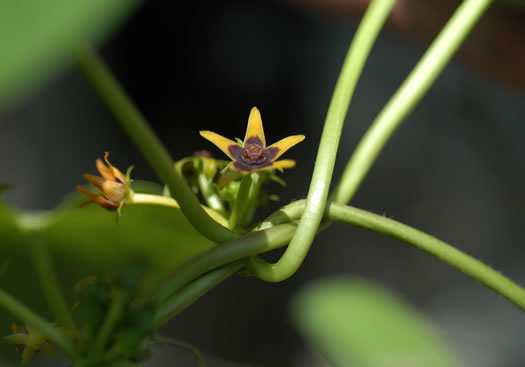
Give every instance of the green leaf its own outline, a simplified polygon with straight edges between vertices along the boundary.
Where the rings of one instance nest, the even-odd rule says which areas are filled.
[[[313,345],[317,347],[334,366],[387,367],[401,366],[406,367],[457,367],[461,365],[456,357],[440,336],[434,325],[396,294],[370,282],[353,278],[346,277],[319,281],[309,285],[296,295],[292,303],[292,318],[301,332]]]
[[[74,285],[82,278],[89,275],[116,280],[119,275],[125,275],[118,281],[126,283],[142,277],[140,266],[135,272],[126,272],[137,259],[144,258],[148,263],[139,289],[147,292],[152,290],[183,263],[200,253],[216,245],[196,232],[178,209],[146,205],[123,208],[118,226],[115,221],[115,213],[107,211],[95,205],[79,208],[80,203],[86,201],[86,197],[75,193],[69,197],[61,207],[51,211],[41,212],[18,211],[10,208],[0,200],[0,265],[4,273],[0,279],[0,288],[8,292],[45,317],[51,317],[30,259],[27,241],[29,237],[23,232],[29,229],[41,231],[49,251],[60,282],[71,305],[73,304]],[[92,323],[96,323],[102,311],[98,302],[84,303],[77,311],[77,316]],[[7,343],[0,343],[0,355],[8,359],[20,357]],[[17,320],[0,308],[0,325],[8,325]],[[5,260],[13,258],[9,267],[3,265]],[[145,191],[140,189],[138,183],[133,187],[138,191]]]
[[[70,59],[70,52],[77,42],[99,40],[106,36],[141,2],[137,0],[48,0],[44,1],[22,0],[14,1],[0,1],[0,43],[2,50],[0,60],[0,110],[8,104],[12,102],[58,69]]]
[[[0,200],[0,237],[2,241],[0,248],[0,259],[15,254],[25,247],[25,239],[22,232],[29,229],[41,231],[46,242],[54,262],[61,267],[78,275],[75,279],[66,278],[71,284],[71,292],[74,285],[81,277],[94,274],[99,276],[114,277],[120,274],[132,264],[136,264],[137,259],[146,259],[143,287],[150,288],[170,274],[180,265],[198,254],[214,246],[214,243],[200,235],[189,223],[179,209],[149,205],[140,205],[123,208],[118,225],[115,220],[115,213],[107,211],[93,204],[81,209],[77,206],[86,199],[80,195],[73,194],[62,207],[48,212],[19,212],[8,209]],[[143,275],[130,274],[132,279]],[[140,274],[142,269],[136,269]]]

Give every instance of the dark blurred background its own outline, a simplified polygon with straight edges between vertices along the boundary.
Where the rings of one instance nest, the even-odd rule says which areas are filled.
[[[222,158],[222,153],[198,135],[199,130],[208,129],[232,138],[243,137],[250,107],[260,108],[269,144],[291,134],[305,134],[307,139],[285,155],[297,161],[297,167],[282,174],[289,188],[270,187],[282,197],[270,210],[306,195],[327,107],[344,56],[357,25],[357,16],[298,2],[272,1],[190,2],[186,3],[146,2],[118,33],[99,47],[101,53],[176,160],[203,148]],[[523,192],[525,147],[520,137],[524,134],[525,101],[523,88],[474,70],[468,62],[454,60],[389,143],[351,204],[391,217],[431,233],[488,263],[519,283],[525,284],[523,207],[525,200]],[[357,229],[335,225],[317,238],[301,270],[291,279],[279,284],[268,284],[250,278],[232,277],[162,329],[165,334],[191,342],[218,360],[235,361],[258,366],[323,366],[322,361],[308,348],[289,322],[287,304],[291,295],[309,281],[334,274],[351,274],[369,278],[397,291],[437,323],[445,336],[469,366],[484,367],[495,366],[522,367],[525,362],[523,347],[525,319],[521,312],[498,296],[444,264],[402,243]],[[73,65],[67,71],[0,116],[0,182],[12,182],[17,189],[4,195],[9,204],[25,209],[51,209],[82,180],[82,173],[95,171],[94,160],[110,150],[112,163],[119,168],[135,164],[134,177],[157,181],[150,169]],[[349,110],[334,178],[338,177],[360,137],[426,49],[429,39],[397,32],[395,21],[381,36],[373,50]],[[179,350],[173,360],[162,362],[163,349],[155,366],[194,365],[191,355]]]

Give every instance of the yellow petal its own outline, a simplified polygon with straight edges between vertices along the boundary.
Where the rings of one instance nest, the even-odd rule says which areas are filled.
[[[273,149],[271,148],[277,148],[278,150],[276,154],[273,159],[274,160],[278,159],[279,157],[292,147],[301,142],[305,139],[305,135],[293,135],[295,136],[290,136],[283,139],[273,144],[266,149],[271,150]]]
[[[249,117],[247,129],[244,141],[246,143],[248,139],[254,137],[259,138],[262,143],[263,148],[266,147],[266,143],[265,138],[262,122],[261,116],[259,111],[255,106],[251,110]]]
[[[241,146],[239,144],[233,141],[222,136],[211,131],[200,131],[200,135],[211,142],[224,152],[229,158],[233,160],[234,159],[232,155],[229,150],[229,147],[233,145],[237,146]]]
[[[273,169],[281,169],[292,168],[295,166],[296,162],[293,160],[279,160],[281,161],[272,162],[272,165],[271,165],[258,169],[259,171]]]

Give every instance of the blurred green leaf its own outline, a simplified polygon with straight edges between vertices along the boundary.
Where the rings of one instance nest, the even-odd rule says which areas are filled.
[[[32,212],[20,211],[10,208],[0,200],[0,265],[7,259],[12,259],[9,267],[2,267],[3,274],[0,278],[0,287],[14,296],[31,308],[52,320],[52,316],[44,298],[30,259],[25,231],[29,228],[41,231],[56,270],[59,280],[72,306],[74,297],[74,286],[82,278],[89,275],[115,280],[118,275],[127,274],[126,282],[141,278],[142,270],[137,268],[135,274],[125,272],[139,259],[147,260],[143,280],[139,280],[141,289],[150,291],[163,280],[177,269],[183,262],[216,245],[195,231],[178,209],[145,205],[123,208],[118,225],[115,219],[115,214],[93,205],[80,209],[79,205],[87,199],[78,193],[74,193],[57,209],[44,212]],[[0,308],[0,329],[9,330],[9,325],[16,320]],[[0,343],[0,355],[18,360],[19,356],[15,350],[8,349],[5,343]],[[134,189],[141,191],[152,188],[135,181]],[[88,312],[97,312],[96,308]]]
[[[48,0],[44,1],[24,0],[11,1],[7,0],[0,0],[0,42],[2,49],[0,60],[0,110],[33,87],[54,72],[70,58],[70,50],[76,43],[87,40],[92,41],[100,40],[108,34],[141,3],[137,0]]]
[[[292,316],[295,323],[304,336],[335,366],[380,367],[456,367],[461,365],[450,349],[440,337],[438,332],[431,322],[395,294],[369,282],[352,278],[336,278],[313,283],[302,290],[296,295],[292,303]]]
[[[129,269],[130,264],[137,264],[137,259],[145,259],[147,264],[144,276],[147,284],[153,285],[171,273],[180,265],[192,257],[214,246],[214,244],[194,230],[179,209],[147,205],[134,206],[124,208],[117,224],[114,212],[109,212],[96,205],[91,205],[81,209],[77,205],[86,198],[75,194],[68,199],[66,204],[56,210],[47,212],[19,212],[11,210],[0,201],[0,236],[2,243],[0,250],[0,258],[4,258],[25,248],[25,239],[22,232],[25,227],[41,231],[53,258],[61,267],[74,269],[85,268],[91,272],[82,276],[93,274],[113,277],[121,274],[124,269]],[[142,274],[142,264],[137,271]],[[73,283],[80,280],[76,278]]]

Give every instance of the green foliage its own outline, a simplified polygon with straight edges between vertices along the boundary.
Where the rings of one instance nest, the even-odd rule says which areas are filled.
[[[312,283],[297,294],[292,305],[292,318],[304,336],[323,353],[334,366],[385,367],[397,366],[410,367],[457,367],[461,365],[451,351],[440,337],[431,322],[392,292],[366,281],[353,278],[335,278]]]
[[[22,212],[13,210],[0,201],[0,236],[3,240],[0,249],[0,259],[21,252],[25,252],[26,242],[24,231],[29,229],[41,231],[53,258],[59,263],[61,268],[72,270],[80,277],[93,274],[113,277],[120,273],[122,267],[140,258],[147,260],[147,265],[136,263],[136,273],[127,274],[131,279],[119,279],[125,285],[133,282],[133,278],[140,275],[146,266],[145,284],[151,286],[172,272],[181,264],[215,245],[195,231],[178,209],[149,205],[125,207],[122,211],[122,215],[116,224],[114,213],[110,213],[95,205],[91,205],[84,208],[77,208],[82,199],[76,194],[71,196],[63,206],[48,212]],[[16,265],[12,264],[7,273]]]
[[[74,286],[80,278],[90,275],[115,280],[121,288],[134,291],[133,286],[138,283],[143,291],[149,291],[190,258],[214,246],[212,242],[197,233],[178,209],[156,206],[142,205],[123,208],[118,225],[115,220],[115,215],[95,205],[79,208],[79,204],[85,199],[78,194],[74,194],[59,208],[46,212],[23,212],[14,210],[0,201],[0,259],[12,259],[9,266],[4,260],[1,265],[3,275],[0,279],[0,287],[15,295],[32,308],[46,315],[48,311],[38,287],[34,286],[35,276],[28,252],[28,237],[25,232],[30,229],[41,231],[57,270],[58,276],[67,296],[71,300]],[[105,314],[105,284],[99,280],[92,284],[88,282],[84,286],[85,290],[79,299],[82,306],[77,306],[75,312],[84,325],[91,323],[95,331]],[[2,310],[0,314],[0,326],[9,326],[14,319]],[[3,343],[0,347],[0,354],[5,354],[9,346]],[[135,260],[146,259],[147,265]],[[11,357],[18,358],[12,350]],[[30,284],[31,292],[26,292]],[[122,268],[130,270],[123,272]]]
[[[0,1],[0,43],[2,47],[2,55],[0,59],[0,109],[18,97],[36,83],[42,81],[70,58],[70,48],[81,40],[99,40],[108,34],[139,4],[139,0],[77,0],[73,1],[65,0],[48,0],[44,1],[16,0],[16,1]]]

